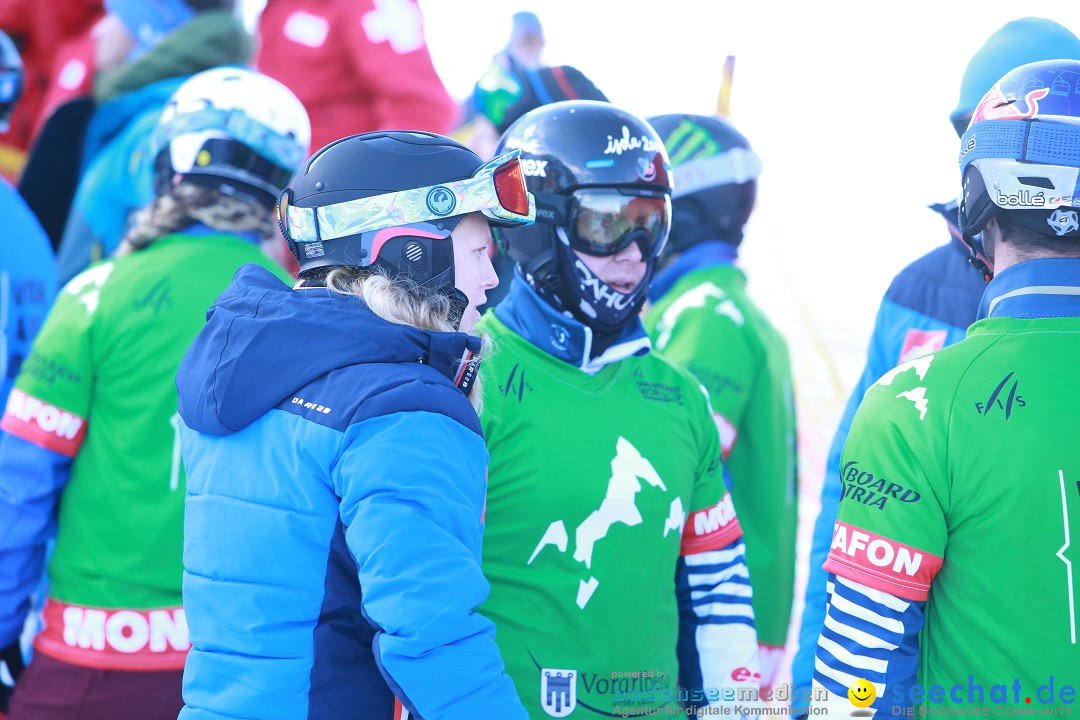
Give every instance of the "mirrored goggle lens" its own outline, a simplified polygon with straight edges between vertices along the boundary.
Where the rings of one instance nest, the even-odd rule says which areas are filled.
[[[671,216],[670,199],[665,195],[628,195],[615,190],[582,190],[574,193],[571,244],[574,248],[593,255],[606,256],[617,254],[631,243],[644,241],[643,255],[647,257],[659,256],[667,237]]]
[[[518,216],[527,217],[530,213],[530,202],[519,157],[514,156],[494,170],[493,177],[498,202],[502,208]]]

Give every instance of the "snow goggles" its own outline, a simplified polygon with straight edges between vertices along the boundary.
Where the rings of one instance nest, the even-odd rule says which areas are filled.
[[[250,148],[252,153],[265,158],[278,167],[285,168],[289,174],[303,162],[307,148],[300,146],[292,136],[281,135],[238,110],[228,110],[206,107],[198,110],[176,114],[171,120],[155,129],[153,139],[155,154],[168,145],[179,136],[206,133],[212,138],[225,137]],[[197,152],[201,145],[192,145],[190,154],[181,170],[185,172],[192,168],[197,169],[202,163]]]
[[[279,195],[278,216],[283,231],[292,242],[322,242],[353,235],[422,222],[435,222],[444,218],[480,212],[492,223],[511,226],[532,223],[535,219],[535,199],[527,190],[519,157],[521,151],[515,150],[492,160],[483,166],[469,179],[389,193],[311,208],[292,206],[292,191],[288,187]]]
[[[1037,210],[1052,210],[1062,206],[1080,207],[1080,184],[1077,180],[1080,163],[1080,127],[1062,122],[1005,120],[977,121],[961,138],[960,165],[962,177],[970,164],[979,170],[991,201],[1002,209]]]
[[[607,189],[594,188],[574,191],[569,199],[568,217],[569,239],[572,248],[591,255],[605,257],[617,254],[636,241],[645,259],[659,257],[666,243],[671,222],[671,203],[667,193],[654,191]]]
[[[678,181],[673,192],[673,198],[677,199],[697,192],[701,190],[721,185],[746,183],[757,179],[761,172],[761,162],[759,157],[749,149],[737,147],[716,155],[699,160],[695,159],[678,164],[675,170]]]

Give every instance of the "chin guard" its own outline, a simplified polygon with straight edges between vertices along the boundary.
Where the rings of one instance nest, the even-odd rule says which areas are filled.
[[[467,296],[454,286],[449,288],[440,288],[440,290],[446,294],[450,302],[450,308],[448,316],[448,320],[455,329],[459,329],[465,311],[467,310],[469,303]]]

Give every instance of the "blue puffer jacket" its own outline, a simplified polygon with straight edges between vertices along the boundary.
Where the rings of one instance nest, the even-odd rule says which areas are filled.
[[[825,616],[827,573],[821,568],[829,552],[841,495],[840,456],[856,411],[866,391],[885,373],[900,364],[962,340],[969,325],[975,321],[986,283],[967,260],[969,253],[961,238],[957,223],[957,202],[931,206],[945,219],[952,240],[916,260],[895,276],[882,301],[871,338],[866,366],[849,400],[829,452],[821,496],[821,510],[814,526],[808,579],[797,653],[793,665],[793,684],[797,687],[795,707],[802,712],[806,711],[815,665],[815,655]]]
[[[217,718],[370,720],[395,718],[395,695],[412,716],[426,720],[527,717],[503,668],[490,622],[473,611],[489,594],[480,563],[487,455],[476,414],[452,379],[466,350],[479,350],[479,339],[463,334],[427,332],[381,320],[356,299],[317,289],[293,290],[262,268],[245,266],[208,312],[208,323],[187,353],[177,376],[182,449],[187,476],[183,593],[192,644],[185,671],[183,720]]]

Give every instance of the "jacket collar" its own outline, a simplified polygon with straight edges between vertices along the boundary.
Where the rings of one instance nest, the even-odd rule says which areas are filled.
[[[509,293],[495,308],[495,315],[513,331],[535,346],[556,358],[590,374],[595,374],[605,366],[633,356],[648,354],[651,344],[639,318],[635,318],[615,343],[595,358],[590,358],[593,341],[593,330],[573,318],[561,314],[541,298],[516,272]]]
[[[1048,258],[1024,261],[1009,267],[996,274],[985,290],[980,306],[978,318],[997,317],[1034,318],[1057,317],[1080,317],[1080,258]]]

